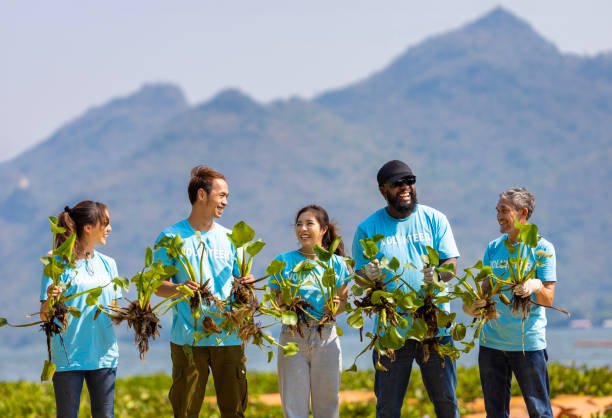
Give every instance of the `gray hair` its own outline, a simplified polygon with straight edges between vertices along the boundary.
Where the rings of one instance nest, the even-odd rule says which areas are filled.
[[[516,209],[526,208],[528,211],[526,218],[529,219],[531,216],[535,208],[535,196],[524,187],[519,187],[515,186],[499,194],[500,199],[509,200]]]

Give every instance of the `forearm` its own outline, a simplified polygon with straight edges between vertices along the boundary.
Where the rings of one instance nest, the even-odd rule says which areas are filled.
[[[182,294],[176,289],[179,285],[174,283],[170,281],[162,281],[162,285],[158,287],[155,292],[156,296],[164,298],[173,297],[177,297]]]
[[[536,293],[536,302],[541,305],[548,306],[552,306],[554,298],[555,284],[554,282],[544,282],[542,287],[538,293]]]
[[[455,258],[448,258],[450,259],[441,260],[440,266],[445,265],[451,264],[453,267],[453,274],[446,272],[438,273],[439,277],[439,279],[445,282],[447,282],[451,280],[456,272],[457,259]]]

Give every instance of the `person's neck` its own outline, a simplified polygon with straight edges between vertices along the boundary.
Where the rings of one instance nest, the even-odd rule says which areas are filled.
[[[214,217],[208,215],[204,213],[199,213],[199,211],[193,208],[188,218],[187,219],[190,225],[193,229],[197,231],[206,232],[212,230],[214,226]]]
[[[518,233],[519,233],[518,229],[516,229],[511,231],[507,234],[508,236],[508,240],[509,240],[511,244],[516,244],[518,241]]]
[[[76,259],[89,259],[93,257],[94,251],[94,244],[90,243],[84,243],[79,251],[75,256]]]
[[[392,217],[400,220],[408,218],[411,214],[414,209],[411,211],[407,213],[403,213],[398,211],[391,206],[389,204],[386,208],[387,213]]]
[[[316,254],[313,247],[302,246],[298,251],[300,254],[306,258],[310,259],[314,259],[316,258]]]

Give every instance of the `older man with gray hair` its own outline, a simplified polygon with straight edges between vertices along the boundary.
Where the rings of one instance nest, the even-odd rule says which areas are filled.
[[[537,248],[529,249],[529,268],[534,265],[536,258],[536,251],[541,250],[552,256],[544,259],[544,264],[536,268],[536,276],[508,292],[508,296],[529,297],[539,305],[531,304],[529,316],[522,321],[521,313],[512,313],[509,307],[503,304],[496,305],[500,318],[486,323],[482,330],[478,360],[486,412],[488,417],[508,417],[509,413],[511,378],[514,373],[523,395],[530,417],[553,417],[550,399],[550,395],[545,333],[546,319],[544,306],[551,306],[553,301],[556,281],[556,266],[555,251],[553,245],[542,237],[538,243]],[[504,242],[507,240],[516,247],[519,230],[515,226],[515,221],[525,225],[535,209],[535,196],[523,187],[513,187],[501,193],[496,207],[497,218],[502,236],[489,243],[483,258],[483,264],[490,266],[497,277],[507,279],[509,275],[507,262],[510,256],[508,249]],[[469,315],[478,316],[483,301],[477,301],[471,306],[463,305],[463,310]],[[488,282],[485,282],[484,290],[488,290]]]

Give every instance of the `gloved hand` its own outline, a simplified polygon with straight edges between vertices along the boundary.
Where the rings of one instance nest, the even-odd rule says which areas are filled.
[[[378,260],[375,260],[370,262],[363,268],[365,275],[366,273],[367,278],[373,281],[377,280],[380,277],[381,273]]]
[[[469,306],[464,303],[462,307],[464,313],[473,317],[479,317],[481,312],[479,311],[486,305],[487,301],[484,299],[476,299],[478,300],[474,300],[471,306]]]
[[[426,284],[430,284],[434,282],[434,276],[435,268],[433,267],[424,267],[421,271],[423,274],[423,282]]]
[[[527,297],[532,294],[536,294],[540,291],[543,286],[542,281],[538,279],[529,279],[522,284],[523,285],[518,285],[513,288],[513,292],[520,297]]]

